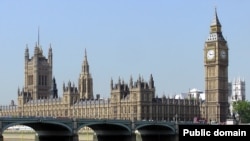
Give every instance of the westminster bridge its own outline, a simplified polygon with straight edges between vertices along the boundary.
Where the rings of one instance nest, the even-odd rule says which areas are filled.
[[[139,121],[121,120],[99,119],[86,119],[64,118],[37,117],[15,118],[10,118],[4,117],[6,118],[0,118],[0,141],[3,141],[3,137],[2,133],[9,127],[16,125],[23,125],[28,126],[32,128],[36,131],[39,141],[56,141],[54,140],[63,141],[78,141],[78,131],[82,128],[86,126],[91,128],[95,133],[98,141],[136,141],[136,135],[140,134],[142,141],[160,141],[164,140],[175,141],[178,133],[177,126],[176,122],[159,121]]]

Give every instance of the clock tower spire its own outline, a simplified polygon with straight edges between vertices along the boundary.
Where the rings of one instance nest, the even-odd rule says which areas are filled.
[[[228,58],[228,47],[227,42],[224,38],[221,29],[221,25],[218,18],[217,14],[217,10],[215,8],[215,15],[210,26],[210,33],[208,38],[205,43],[204,51],[204,55],[205,77],[205,89],[206,101],[205,116],[208,121],[225,122],[228,114]]]

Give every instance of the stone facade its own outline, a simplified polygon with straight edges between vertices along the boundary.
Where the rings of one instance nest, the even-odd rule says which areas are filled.
[[[18,91],[18,103],[16,106],[13,101],[12,104],[8,106],[1,106],[1,116],[28,117],[50,117],[63,118],[67,117],[84,118],[109,119],[145,120],[164,120],[169,121],[177,119],[181,121],[192,121],[194,117],[200,116],[200,108],[199,108],[201,101],[198,99],[175,99],[164,96],[160,98],[155,96],[155,89],[153,76],[151,74],[147,83],[141,76],[134,82],[131,76],[129,84],[119,79],[117,83],[114,83],[112,79],[110,83],[111,95],[109,99],[102,99],[98,93],[94,98],[93,91],[93,81],[89,69],[86,50],[78,83],[78,87],[73,84],[69,81],[67,84],[63,84],[63,93],[62,97],[58,97],[57,91],[57,87],[55,78],[52,78],[52,47],[49,48],[49,52],[48,59],[44,56],[42,50],[36,45],[34,55],[30,60],[29,56],[28,47],[25,51],[25,85],[23,89]]]
[[[93,80],[90,73],[86,49],[77,87],[71,81],[63,85],[63,92],[62,97],[58,97],[56,81],[52,76],[52,47],[49,48],[48,59],[44,56],[39,44],[35,46],[34,56],[30,59],[27,47],[25,51],[25,85],[23,89],[18,91],[18,103],[16,106],[13,101],[10,106],[1,106],[0,116],[22,117],[25,116],[32,117],[36,116],[41,117],[72,118],[118,119],[135,120],[162,120],[171,121],[175,120],[182,121],[193,121],[194,117],[198,117],[208,120],[224,121],[227,114],[228,104],[227,98],[228,88],[228,74],[227,70],[228,62],[228,52],[227,43],[224,39],[221,32],[221,26],[218,20],[217,13],[215,13],[215,19],[210,27],[211,31],[208,39],[205,43],[204,54],[205,76],[205,88],[206,100],[204,101],[198,98],[194,98],[190,97],[182,99],[169,98],[165,96],[157,97],[155,93],[154,79],[151,73],[147,82],[140,76],[135,82],[131,76],[129,83],[119,80],[115,84],[111,78],[110,87],[111,93],[109,99],[102,99],[98,93],[94,98],[93,91]]]

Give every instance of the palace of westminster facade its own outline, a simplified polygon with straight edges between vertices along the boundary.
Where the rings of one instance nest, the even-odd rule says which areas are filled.
[[[160,98],[155,96],[155,88],[153,76],[151,74],[147,83],[141,76],[135,82],[131,76],[130,82],[126,83],[120,80],[115,84],[112,79],[110,83],[111,94],[109,99],[101,99],[99,95],[93,96],[93,79],[89,70],[86,49],[82,66],[82,70],[79,77],[78,86],[76,86],[70,82],[63,84],[63,92],[62,97],[58,96],[56,81],[52,75],[53,59],[51,46],[49,49],[47,59],[44,55],[39,43],[35,46],[34,55],[30,58],[28,46],[25,50],[25,67],[24,74],[25,84],[21,91],[18,87],[18,94],[17,105],[12,101],[11,105],[1,107],[0,116],[5,117],[67,117],[84,118],[107,119],[145,120],[164,120],[169,121],[173,120],[188,121],[192,121],[195,116],[206,120],[222,122],[226,120],[228,113],[228,51],[227,42],[222,35],[221,26],[217,16],[217,12],[215,10],[215,16],[210,26],[209,38],[205,41],[204,52],[205,82],[205,102],[197,98],[193,98],[177,99],[164,96]]]

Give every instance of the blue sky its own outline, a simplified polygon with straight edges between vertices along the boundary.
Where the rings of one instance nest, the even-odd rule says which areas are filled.
[[[47,56],[50,43],[52,45],[53,53],[53,64],[54,62],[53,74],[56,78],[59,95],[62,96],[62,84],[71,81],[77,85],[86,47],[91,74],[93,78],[94,88],[94,94],[100,93],[103,98],[110,97],[110,82],[111,78],[117,83],[119,77],[128,83],[131,75],[135,81],[140,75],[148,82],[151,73],[155,79],[156,92],[157,96],[170,95],[186,92],[193,87],[204,91],[204,65],[203,54],[204,44],[209,34],[210,24],[214,16],[216,6],[219,19],[222,25],[223,34],[228,42],[229,48],[229,82],[235,78],[240,77],[246,81],[246,89],[247,99],[250,98],[248,92],[250,77],[250,68],[249,64],[250,56],[250,18],[248,18],[250,14],[250,1],[242,0],[240,2],[231,0],[209,0],[205,1],[195,0],[159,0],[155,1],[149,0],[74,0],[70,1],[64,0],[45,0],[41,1],[33,0],[2,0],[0,6],[0,84],[1,92],[0,105],[9,104],[12,99],[17,101],[17,89],[24,87],[24,52],[27,44],[31,55],[33,55],[34,46],[38,39],[38,26],[40,30],[40,43],[43,49],[44,55]]]

